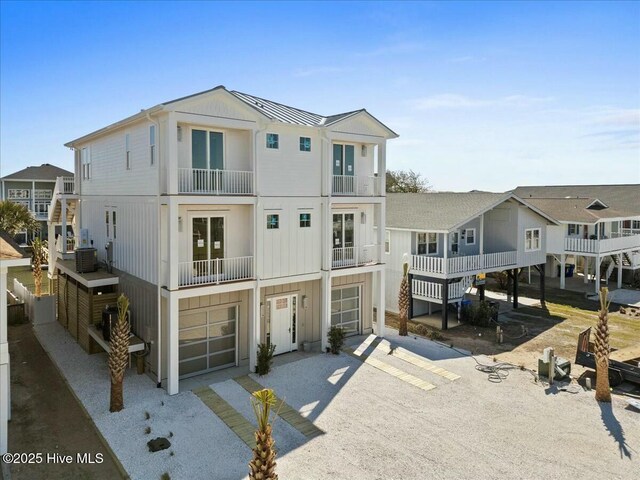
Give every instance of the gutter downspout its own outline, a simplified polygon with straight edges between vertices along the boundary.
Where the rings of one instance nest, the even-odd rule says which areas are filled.
[[[155,138],[158,185],[156,197],[157,205],[157,231],[158,235],[157,256],[157,278],[156,282],[157,294],[157,343],[156,347],[157,351],[157,388],[162,388],[162,348],[161,344],[162,332],[162,319],[161,284],[161,267],[162,263],[161,238],[161,207],[160,198],[161,186],[160,163],[160,144],[160,126],[158,122],[153,121],[147,110],[146,115],[147,120],[155,126]]]

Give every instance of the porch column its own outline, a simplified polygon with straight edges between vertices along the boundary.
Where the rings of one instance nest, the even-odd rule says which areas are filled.
[[[445,278],[448,273],[448,238],[449,234],[450,233],[447,232],[443,233],[443,251],[444,255],[443,262],[443,272],[445,276]]]
[[[617,288],[622,288],[622,274],[623,268],[622,270],[623,254],[621,253],[618,254],[617,277]]]
[[[544,307],[546,299],[545,290],[545,269],[546,265],[544,264],[540,264],[538,269],[540,276],[540,297],[541,305]]]
[[[321,318],[321,351],[325,352],[328,345],[328,332],[330,327],[331,317],[331,281],[330,272],[322,270],[322,276],[320,294],[321,298],[320,302]]]
[[[166,140],[166,153],[164,162],[167,167],[166,174],[167,181],[166,190],[168,195],[174,195],[178,194],[178,170],[179,166],[178,157],[178,143],[177,136],[178,134],[176,114],[173,112],[169,112],[166,124],[167,131],[165,136]],[[182,131],[183,137],[188,132]]]
[[[0,454],[7,453],[8,443],[8,427],[7,423],[10,418],[10,399],[9,395],[10,381],[10,374],[9,351],[7,340],[7,298],[6,293],[8,268],[3,265],[0,268],[0,291],[3,295],[0,295]]]
[[[601,267],[602,258],[598,255],[595,259],[595,263],[594,267],[595,271],[595,294],[599,293],[599,292],[601,277],[600,271]]]
[[[385,196],[386,188],[386,140],[378,144],[378,173],[380,189],[379,195]]]
[[[254,372],[257,364],[257,350],[258,346],[261,342],[261,320],[260,297],[260,288],[259,285],[249,292],[249,356],[249,366],[250,372]]]
[[[376,322],[377,329],[376,334],[379,337],[384,338],[385,334],[385,316],[386,310],[385,299],[385,271],[383,267],[376,275],[378,280],[377,285],[378,291],[376,292],[378,296],[378,302]]]
[[[442,330],[448,330],[448,281],[445,277],[442,284],[442,319]]]
[[[480,216],[479,237],[479,244],[480,264],[480,269],[484,271],[484,213]]]
[[[518,308],[518,279],[519,273],[518,268],[514,268],[512,272],[513,272],[513,308],[516,309]]]
[[[62,224],[61,229],[62,249],[62,253],[65,254],[67,253],[67,208],[66,199],[62,197],[61,202],[61,218]]]
[[[167,218],[168,230],[168,271],[169,275],[168,282],[168,287],[170,291],[178,290],[179,286],[179,254],[180,250],[179,241],[179,209],[176,197],[172,196],[168,198]],[[188,230],[188,218],[182,218],[182,228]]]
[[[583,258],[584,258],[583,266],[584,276],[584,284],[587,284],[588,282],[589,270],[589,259],[591,258],[585,255]]]
[[[179,300],[175,294],[171,293],[167,299],[167,332],[168,330],[167,347],[168,367],[167,374],[167,392],[171,395],[179,393]]]
[[[565,274],[566,256],[565,254],[561,254],[561,258],[560,267],[561,265],[560,274],[560,287],[561,289],[565,289]]]

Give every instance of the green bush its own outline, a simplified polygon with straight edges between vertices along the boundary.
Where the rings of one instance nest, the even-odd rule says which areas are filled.
[[[258,344],[257,357],[257,364],[254,372],[261,376],[266,375],[270,372],[273,360],[273,356],[276,346],[272,344],[268,345],[264,343]]]
[[[478,306],[470,305],[464,305],[461,310],[461,320],[465,323],[482,327],[488,327],[493,319],[497,318],[497,311],[496,307],[490,305],[485,301],[481,301]]]
[[[337,355],[344,344],[345,333],[343,328],[334,326],[332,326],[329,331],[328,335],[328,339],[330,346],[329,348],[330,352]]]

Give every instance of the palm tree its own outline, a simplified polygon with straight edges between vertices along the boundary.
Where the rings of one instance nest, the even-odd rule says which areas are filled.
[[[400,287],[398,303],[399,311],[399,335],[404,336],[408,336],[407,326],[409,311],[410,296],[408,278],[408,262],[403,262],[403,275]]]
[[[42,241],[38,236],[32,241],[32,247],[33,274],[35,287],[35,296],[40,297],[42,293],[42,265],[47,262],[48,253],[47,246],[47,241]]]
[[[120,411],[124,408],[123,401],[123,381],[125,370],[128,364],[130,326],[128,317],[129,299],[122,293],[117,300],[118,312],[118,316],[117,323],[113,327],[111,332],[110,349],[108,360],[108,365],[111,381],[110,412],[116,412]]]
[[[596,382],[596,392],[595,397],[597,401],[604,402],[611,402],[611,396],[608,372],[609,366],[609,355],[610,351],[608,323],[608,311],[610,303],[607,298],[608,294],[608,287],[602,287],[600,291],[600,309],[598,322],[595,333]]]
[[[272,426],[270,422],[271,410],[275,405],[277,398],[272,389],[263,389],[258,391],[253,392],[252,405],[258,424],[258,428],[255,434],[256,442],[256,446],[253,450],[253,457],[249,464],[250,469],[249,476],[250,480],[277,480],[279,475],[275,472],[276,464],[275,460],[276,454],[274,447],[274,440],[272,436]]]
[[[0,201],[0,230],[6,231],[9,235],[14,236],[23,231],[35,231],[39,230],[39,223],[31,213],[26,206],[7,200]]]

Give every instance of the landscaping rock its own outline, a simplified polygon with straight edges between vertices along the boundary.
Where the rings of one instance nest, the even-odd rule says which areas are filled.
[[[162,437],[158,437],[148,442],[147,443],[150,452],[155,452],[167,449],[172,445],[167,438]]]

